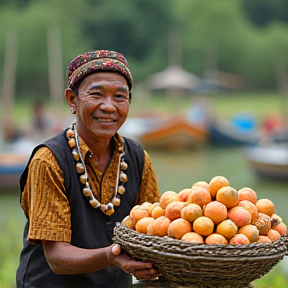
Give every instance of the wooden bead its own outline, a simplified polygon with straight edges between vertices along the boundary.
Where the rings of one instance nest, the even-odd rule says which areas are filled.
[[[121,169],[123,170],[127,170],[128,166],[128,164],[126,162],[122,161],[120,165]]]
[[[121,200],[119,198],[115,197],[112,199],[112,202],[115,207],[116,206],[120,206]]]
[[[99,201],[94,198],[92,199],[89,200],[89,201],[92,207],[94,208],[98,208],[100,205]]]
[[[71,147],[69,148],[74,148],[76,144],[76,142],[74,138],[72,138],[68,140],[68,145]]]
[[[119,185],[117,192],[121,195],[125,193],[125,187],[121,185],[120,187]]]
[[[115,211],[114,212],[114,207],[112,203],[108,203],[106,206],[106,210],[103,212],[108,216],[112,215]]]
[[[120,177],[120,181],[125,183],[126,182],[128,181],[128,178],[126,174],[122,171],[121,170]]]
[[[75,131],[71,129],[69,129],[68,131],[67,129],[66,136],[68,138],[70,138],[75,136]]]
[[[86,184],[87,180],[86,175],[82,174],[84,175],[82,175],[78,178],[80,178],[80,181],[82,184]]]
[[[87,197],[91,197],[92,199],[93,194],[91,189],[87,187],[83,188],[83,195],[85,195]]]
[[[73,149],[72,153],[73,157],[76,161],[80,161],[78,160],[80,159],[78,151],[75,149]]]
[[[84,173],[85,169],[83,164],[81,163],[77,163],[76,165],[76,169],[78,173]]]

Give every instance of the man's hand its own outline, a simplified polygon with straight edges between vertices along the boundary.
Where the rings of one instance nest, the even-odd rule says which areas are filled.
[[[107,253],[107,258],[110,263],[114,265],[116,265],[120,267],[127,273],[131,274],[136,278],[139,280],[150,280],[155,279],[159,276],[159,272],[155,269],[151,263],[148,263],[140,261],[135,260],[129,256],[123,251],[122,252],[121,246],[117,244],[113,244],[108,248]]]

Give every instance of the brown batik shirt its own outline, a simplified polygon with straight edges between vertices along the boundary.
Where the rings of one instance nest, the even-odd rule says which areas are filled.
[[[59,166],[57,161],[50,149],[46,147],[42,147],[35,154],[29,165],[29,170],[27,182],[21,198],[21,205],[24,212],[30,223],[28,237],[28,242],[38,244],[41,240],[71,242],[71,214],[69,202],[65,194],[65,190],[63,173]],[[115,149],[110,163],[105,173],[100,172],[97,164],[93,158],[87,155],[90,155],[88,146],[80,138],[80,153],[85,160],[85,164],[89,177],[89,184],[96,198],[102,203],[106,204],[111,201],[115,193],[115,181],[118,168],[119,153]],[[144,151],[145,157],[142,181],[138,196],[135,205],[145,202],[157,202],[161,198],[156,176],[152,167],[150,159],[146,151]],[[113,139],[116,143],[115,147],[122,143],[123,145],[122,137],[117,133]]]

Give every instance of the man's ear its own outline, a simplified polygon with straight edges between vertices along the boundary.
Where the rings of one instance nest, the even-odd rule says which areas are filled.
[[[77,106],[77,102],[76,100],[77,96],[74,91],[70,88],[66,88],[65,92],[64,93],[65,98],[67,103],[68,103],[69,106],[72,114],[75,114],[76,112]]]

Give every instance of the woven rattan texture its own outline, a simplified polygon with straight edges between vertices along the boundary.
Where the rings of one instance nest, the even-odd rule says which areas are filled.
[[[261,277],[270,271],[284,256],[287,252],[287,237],[282,236],[280,239],[270,244],[265,243],[257,244],[255,243],[243,245],[191,245],[191,243],[166,237],[160,237],[142,234],[130,229],[119,223],[114,227],[114,242],[120,244],[126,252],[130,254],[133,258],[152,263],[158,268],[163,278],[173,283],[192,284],[196,287],[203,288],[246,288],[253,281]]]

